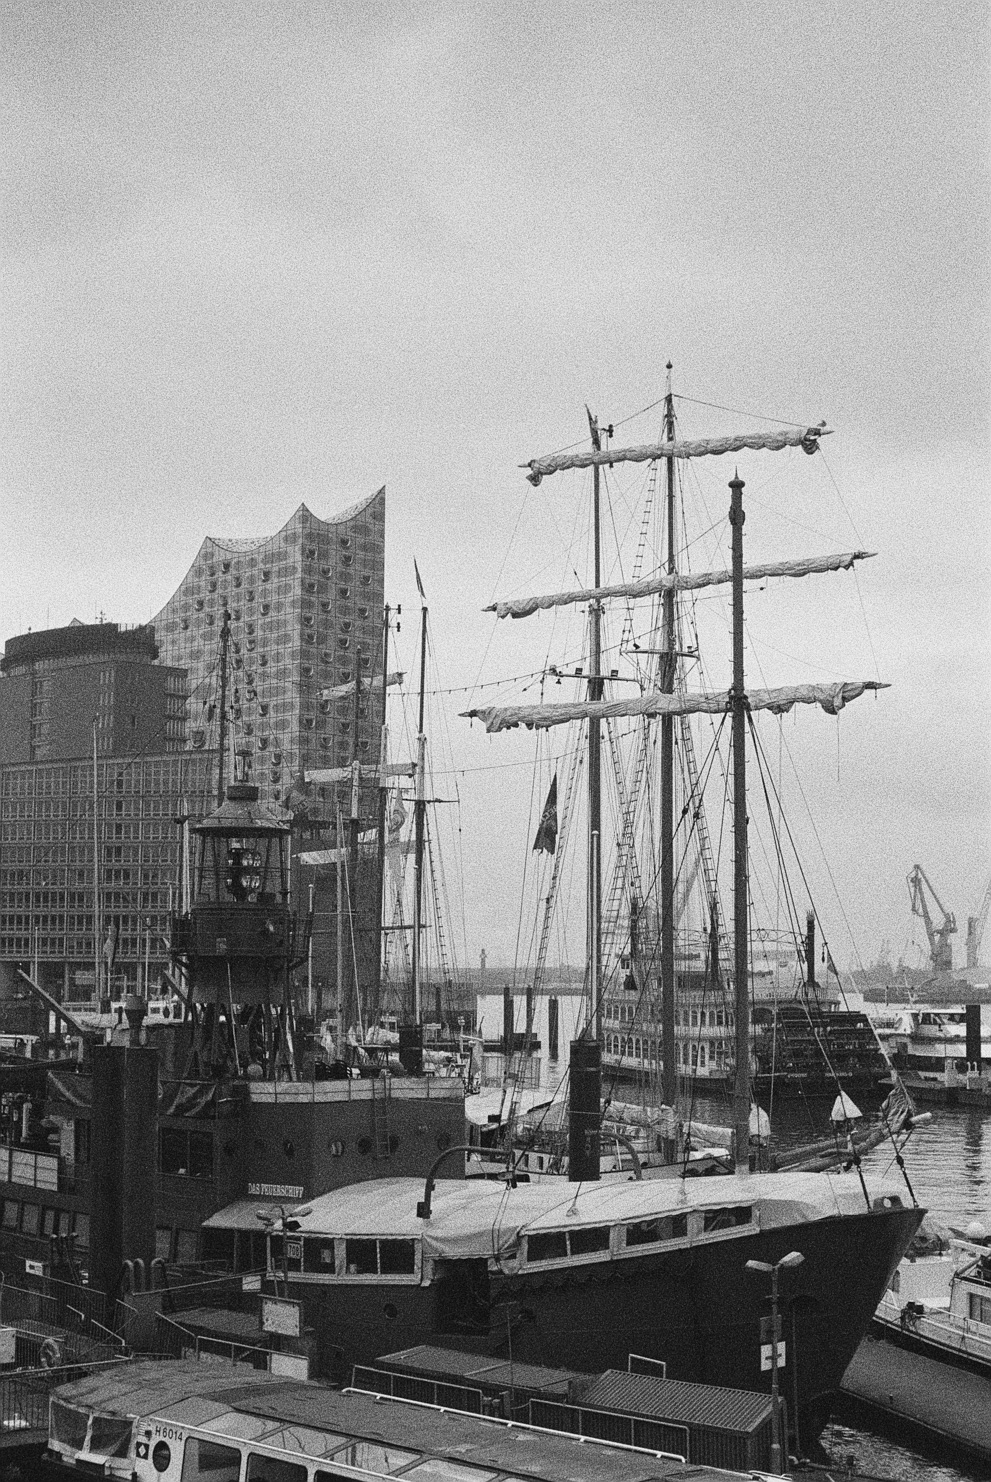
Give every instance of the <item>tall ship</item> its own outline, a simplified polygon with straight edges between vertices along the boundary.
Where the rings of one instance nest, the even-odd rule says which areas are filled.
[[[590,617],[584,697],[570,703],[497,706],[467,712],[493,733],[524,725],[539,734],[568,723],[582,731],[587,788],[584,826],[588,1017],[569,1050],[567,1178],[522,1182],[512,1144],[505,1149],[506,1173],[500,1181],[463,1181],[460,1148],[441,1152],[425,1181],[389,1178],[331,1192],[291,1209],[292,1229],[269,1233],[270,1265],[316,1335],[319,1370],[339,1377],[385,1348],[432,1342],[523,1361],[581,1366],[592,1359],[625,1367],[631,1351],[666,1367],[670,1377],[758,1387],[771,1281],[788,1284],[783,1329],[770,1345],[775,1372],[783,1341],[797,1357],[787,1374],[793,1440],[798,1449],[818,1435],[839,1380],[865,1330],[892,1271],[922,1218],[907,1186],[873,1185],[853,1153],[845,1173],[763,1172],[760,1146],[752,1147],[747,733],[757,712],[816,703],[832,715],[875,685],[870,680],[749,690],[743,664],[743,599],[745,582],[847,568],[856,554],[744,567],[742,478],[730,479],[731,569],[682,577],[669,560],[635,584],[605,585],[599,560],[600,477],[610,465],[639,460],[664,471],[672,484],[680,460],[752,450],[818,449],[822,427],[689,441],[676,435],[670,387],[663,441],[636,449],[610,446],[593,418],[589,450],[533,460],[526,466],[533,484],[567,467],[592,469],[593,559],[590,585],[564,594],[497,604],[500,616],[522,617],[542,608],[586,603]],[[623,951],[607,953],[603,886],[606,830],[602,806],[603,758],[615,720],[639,737],[661,730],[661,751],[673,755],[676,720],[696,713],[714,715],[732,731],[732,967],[723,986],[733,1028],[732,1174],[695,1179],[679,1138],[658,1136],[655,1164],[602,1178],[602,1049],[609,978],[623,964],[635,980],[642,969],[637,928],[647,896],[627,891],[614,918],[634,922]],[[677,686],[673,619],[661,627],[667,660],[659,683],[614,700],[603,655],[601,613],[609,598],[659,597],[672,610],[675,591],[721,585],[731,590],[733,664],[730,685],[702,692]],[[669,1114],[677,1103],[679,1066],[675,1060],[673,767],[662,765],[661,855],[656,901],[662,1000],[660,1079]],[[237,1265],[241,1250],[237,1208],[212,1217],[216,1259]],[[556,806],[550,797],[540,824],[558,860]],[[881,1130],[895,1145],[905,1122],[892,1116]],[[707,924],[719,963],[722,917]]]

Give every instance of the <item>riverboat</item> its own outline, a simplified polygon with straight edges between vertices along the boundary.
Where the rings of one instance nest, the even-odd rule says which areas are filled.
[[[598,1482],[639,1482],[682,1475],[694,1482],[713,1482],[743,1475],[704,1465],[685,1468],[682,1454],[553,1430],[517,1421],[350,1389],[343,1391],[267,1375],[180,1361],[173,1363],[140,1363],[110,1378],[96,1376],[61,1387],[53,1394],[47,1457],[63,1471],[130,1482],[379,1482],[385,1478],[408,1478],[415,1482]]]

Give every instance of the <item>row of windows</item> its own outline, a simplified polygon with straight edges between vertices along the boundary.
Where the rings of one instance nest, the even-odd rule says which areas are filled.
[[[723,1008],[697,1009],[675,1009],[675,1026],[687,1028],[709,1027],[714,1028],[733,1028],[735,1020],[733,1012]],[[606,1004],[606,1022],[634,1023],[638,1012],[638,1005],[610,1002]]]
[[[653,1038],[611,1035],[605,1037],[605,1049],[607,1053],[636,1061],[649,1061],[660,1064],[663,1054],[661,1042]],[[724,1063],[727,1057],[727,1045],[720,1041],[684,1041],[676,1051],[682,1065],[704,1067],[708,1064]]]
[[[7,1198],[0,1202],[0,1230],[45,1238],[58,1235],[66,1236],[72,1233],[80,1246],[89,1247],[89,1215],[21,1200]]]
[[[139,796],[167,792],[178,795],[185,791],[194,791],[202,782],[201,770],[186,756],[169,756],[140,762],[108,761],[97,767],[97,792],[103,799],[109,794],[130,794]],[[93,789],[93,763],[60,763],[52,767],[5,767],[0,772],[0,794],[6,798],[76,795],[83,794],[91,800]]]

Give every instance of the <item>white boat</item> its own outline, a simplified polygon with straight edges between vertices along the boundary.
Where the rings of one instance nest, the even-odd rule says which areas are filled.
[[[875,1316],[875,1325],[897,1342],[934,1356],[960,1361],[991,1376],[991,1253],[983,1227],[977,1224],[959,1237],[939,1240],[937,1250],[905,1257],[893,1273]]]

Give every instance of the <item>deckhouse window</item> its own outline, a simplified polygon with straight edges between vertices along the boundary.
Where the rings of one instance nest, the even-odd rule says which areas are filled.
[[[249,1452],[245,1474],[246,1482],[306,1482],[307,1470],[305,1465],[290,1462],[283,1459],[257,1453]]]
[[[713,1231],[724,1230],[751,1223],[753,1215],[752,1206],[736,1206],[719,1209],[705,1211],[703,1219],[703,1231],[707,1233]]]
[[[610,1231],[608,1226],[601,1227],[579,1228],[569,1231],[570,1256],[575,1256],[595,1253],[609,1248]]]
[[[333,1238],[317,1237],[308,1237],[303,1241],[304,1251],[303,1269],[307,1272],[328,1273],[333,1274],[335,1269],[335,1247]]]
[[[182,1482],[229,1482],[238,1482],[240,1470],[241,1454],[238,1449],[221,1445],[196,1437],[188,1437],[185,1443],[182,1470]]]
[[[415,1241],[405,1240],[347,1239],[345,1243],[345,1266],[348,1275],[415,1275]]]
[[[983,1324],[991,1324],[991,1298],[978,1294],[970,1293],[967,1298],[969,1307],[968,1316],[970,1320],[979,1322]]]
[[[567,1258],[567,1234],[563,1231],[537,1234],[530,1234],[527,1239],[527,1260],[531,1262],[538,1261]]]
[[[602,1226],[563,1231],[554,1231],[531,1233],[527,1238],[527,1262],[562,1259],[595,1253],[609,1248],[609,1226]]]
[[[625,1241],[627,1248],[642,1245],[658,1243],[687,1236],[687,1214],[678,1214],[629,1224],[625,1228]]]

